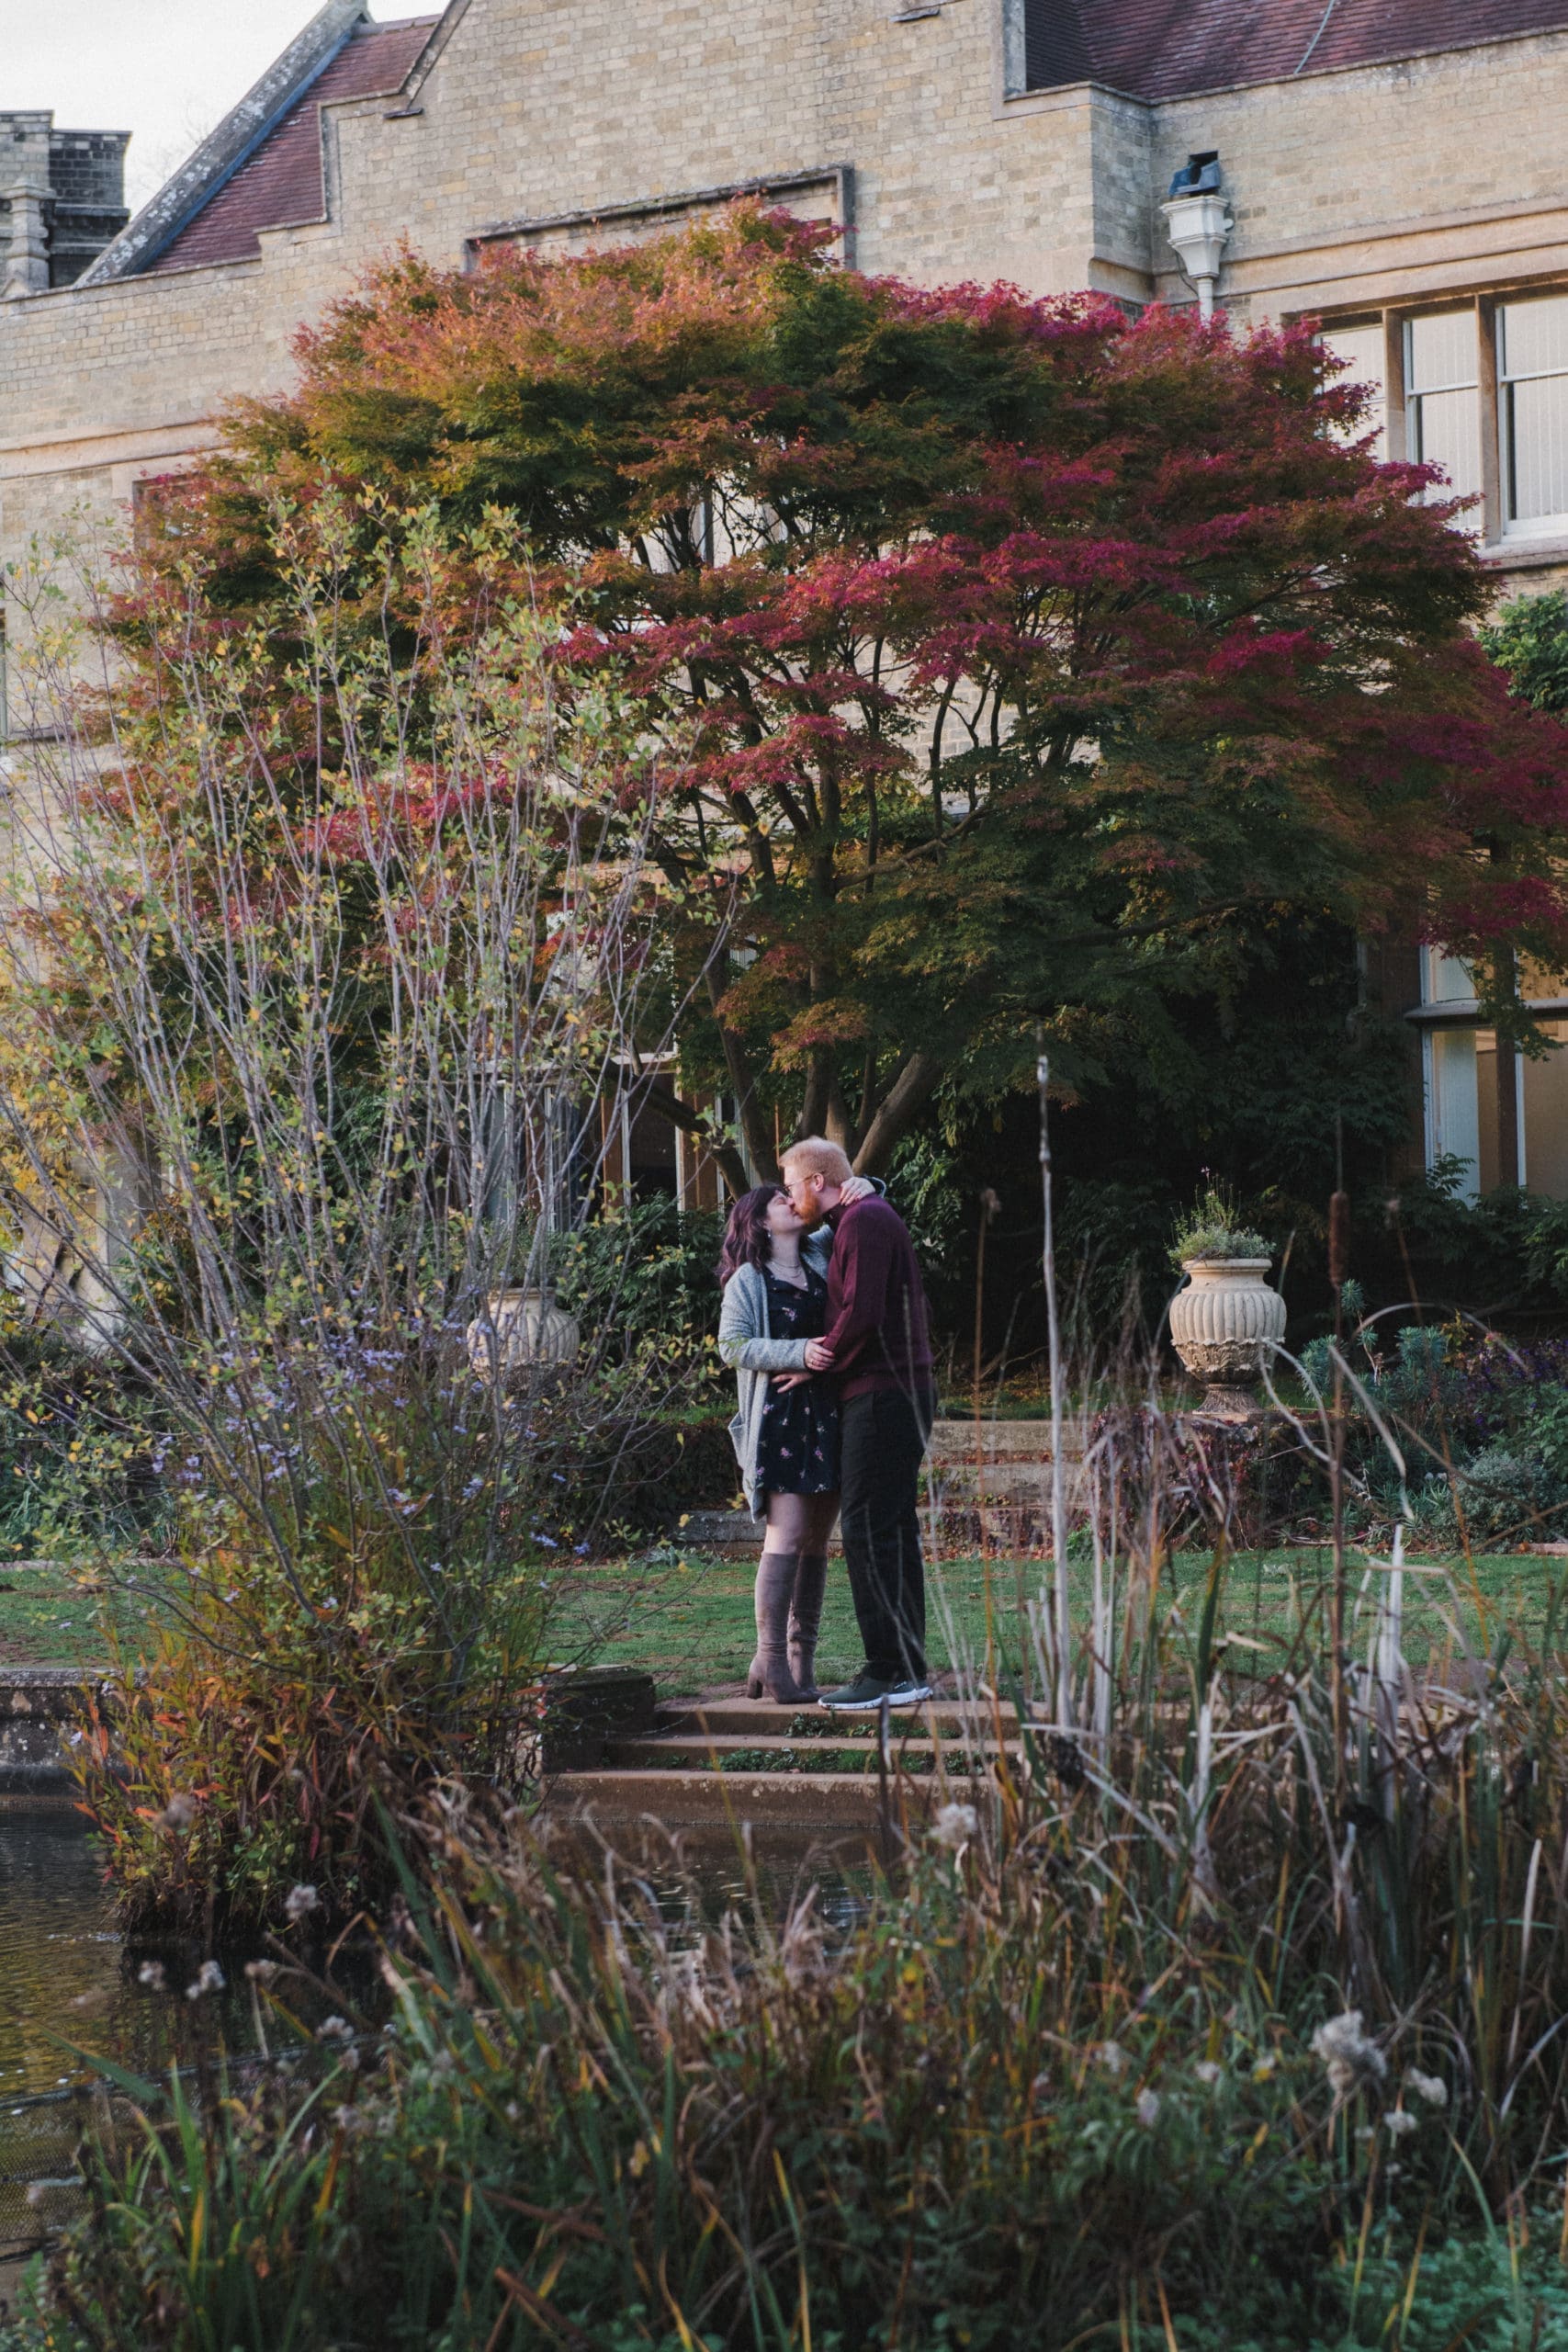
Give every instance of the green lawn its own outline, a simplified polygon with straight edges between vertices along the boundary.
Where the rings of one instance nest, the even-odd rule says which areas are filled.
[[[647,1665],[666,1690],[678,1693],[740,1679],[752,1650],[751,1563],[669,1552],[637,1560],[585,1566],[570,1576],[548,1637],[552,1656]],[[1500,1555],[1449,1563],[1417,1561],[1407,1567],[1404,1647],[1413,1666],[1439,1665],[1461,1637],[1474,1648],[1494,1648],[1504,1630],[1526,1647],[1538,1641],[1552,1595],[1568,1570],[1568,1559]],[[134,1649],[156,1607],[155,1592],[105,1591],[89,1572],[0,1566],[0,1664],[92,1665],[104,1659],[106,1611],[127,1646]],[[1233,1665],[1283,1666],[1320,1625],[1331,1568],[1327,1550],[1281,1548],[1234,1556],[1225,1571],[1218,1616]],[[1020,1604],[1041,1590],[1042,1562],[969,1557],[942,1560],[930,1573],[931,1663],[946,1669],[957,1656],[984,1667],[989,1641],[1008,1671],[1021,1656]],[[1206,1554],[1178,1554],[1162,1572],[1158,1606],[1178,1656],[1196,1634],[1212,1563]],[[853,1672],[861,1657],[846,1573],[837,1558],[830,1572],[819,1668],[830,1677]],[[1356,1561],[1350,1581],[1358,1647],[1364,1651],[1380,1577]],[[1071,1582],[1074,1622],[1087,1629],[1091,1570],[1075,1558]]]
[[[752,1654],[751,1565],[694,1555],[589,1568],[554,1622],[553,1653],[649,1667],[662,1689],[679,1693],[739,1679]],[[1438,1666],[1461,1647],[1494,1649],[1503,1630],[1526,1646],[1537,1640],[1568,1561],[1525,1555],[1443,1563],[1418,1561],[1406,1569],[1404,1651],[1413,1667]],[[1313,1642],[1325,1606],[1332,1563],[1325,1550],[1280,1549],[1233,1556],[1224,1574],[1218,1616],[1234,1664],[1270,1670]],[[1021,1655],[1020,1602],[1040,1592],[1042,1563],[960,1557],[939,1563],[930,1573],[930,1645],[932,1668],[948,1668],[957,1655],[983,1666],[987,1655],[987,1632],[1006,1671]],[[1208,1555],[1178,1555],[1162,1574],[1158,1604],[1178,1656],[1197,1634],[1212,1564]],[[837,1559],[829,1575],[818,1673],[849,1674],[862,1659],[846,1575]],[[1355,1645],[1364,1652],[1382,1577],[1356,1558],[1351,1583]],[[1092,1571],[1076,1559],[1072,1570],[1072,1613],[1080,1631],[1087,1628]]]
[[[106,1615],[128,1647],[134,1648],[156,1605],[154,1595],[105,1589],[96,1571],[52,1566],[34,1567],[0,1563],[0,1665],[96,1665],[107,1657]]]

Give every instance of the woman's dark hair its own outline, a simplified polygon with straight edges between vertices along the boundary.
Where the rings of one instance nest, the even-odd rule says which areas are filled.
[[[774,1201],[784,1196],[782,1186],[760,1185],[737,1199],[730,1212],[717,1269],[718,1283],[725,1283],[745,1264],[764,1268],[772,1254],[772,1238],[766,1221],[769,1208]]]

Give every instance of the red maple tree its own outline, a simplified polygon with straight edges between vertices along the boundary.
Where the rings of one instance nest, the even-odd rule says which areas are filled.
[[[453,526],[487,521],[514,543],[517,593],[558,603],[565,690],[630,693],[658,758],[657,861],[669,904],[671,982],[706,994],[687,1055],[733,1095],[754,1164],[772,1167],[777,1122],[841,1135],[864,1169],[879,1169],[937,1086],[995,1090],[1032,1067],[1038,1025],[1068,1084],[1152,1046],[1176,993],[1237,983],[1243,911],[1330,913],[1368,932],[1405,927],[1475,959],[1488,1012],[1508,1023],[1514,951],[1556,965],[1568,956],[1563,735],[1515,701],[1470,634],[1489,594],[1480,560],[1423,468],[1376,463],[1358,433],[1362,403],[1305,327],[1248,334],[1155,308],[1134,321],[1100,297],[1035,300],[1009,286],[922,288],[834,267],[827,233],[748,206],[678,235],[581,259],[504,253],[465,273],[397,256],[300,339],[299,390],[234,415],[231,463],[179,493],[177,539],[144,550],[150,568],[205,548],[212,611],[265,609],[271,558],[258,515],[282,493],[299,514],[327,494],[428,503]]]

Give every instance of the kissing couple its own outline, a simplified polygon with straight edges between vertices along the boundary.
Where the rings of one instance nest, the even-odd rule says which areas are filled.
[[[909,1232],[875,1184],[853,1174],[847,1154],[831,1141],[807,1136],[782,1155],[783,1184],[756,1186],[732,1206],[718,1271],[723,1288],[718,1351],[739,1379],[739,1409],[729,1427],[752,1516],[765,1524],[755,1592],[757,1647],[748,1676],[749,1696],[843,1712],[917,1705],[931,1697],[925,1652],[925,1590],[919,1522],[919,1476],[935,1409],[928,1307]],[[862,1670],[845,1687],[818,1693],[814,1668],[831,1532],[838,1521],[864,1656]]]

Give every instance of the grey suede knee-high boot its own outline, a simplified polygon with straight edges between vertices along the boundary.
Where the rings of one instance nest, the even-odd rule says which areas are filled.
[[[828,1564],[826,1553],[802,1553],[799,1557],[789,1616],[787,1657],[790,1675],[807,1698],[818,1696],[815,1677],[815,1657],[823,1606]]]
[[[757,1648],[748,1673],[748,1696],[785,1703],[798,1702],[804,1695],[789,1671],[786,1626],[800,1558],[798,1553],[764,1552],[760,1560],[754,1593]]]

